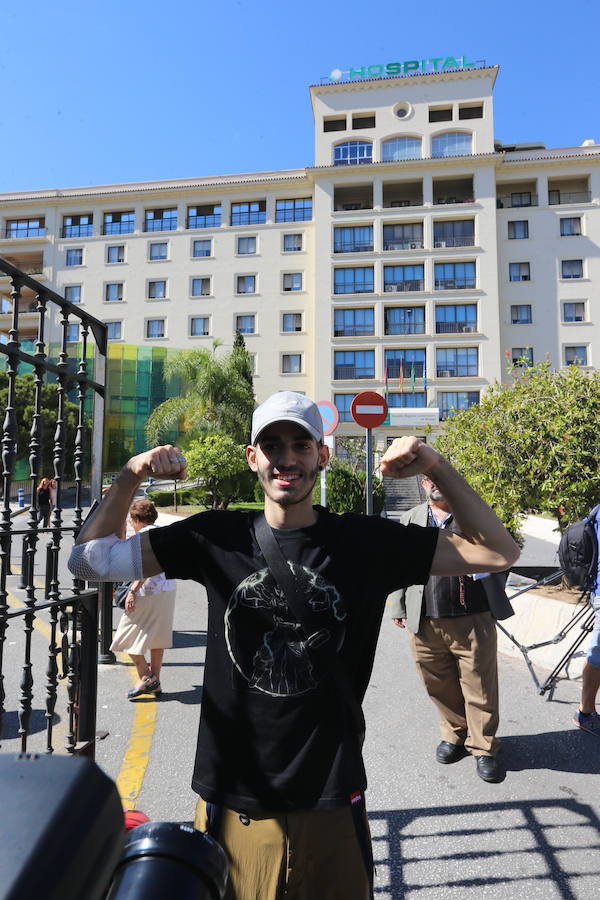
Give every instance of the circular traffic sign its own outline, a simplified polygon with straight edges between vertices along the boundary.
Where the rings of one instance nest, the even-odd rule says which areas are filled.
[[[351,404],[351,415],[355,422],[360,426],[367,429],[375,428],[383,424],[387,416],[388,406],[384,397],[373,391],[363,391],[356,395]]]
[[[336,429],[339,422],[339,413],[336,406],[330,401],[323,400],[317,402],[317,406],[321,415],[323,425],[324,435],[327,436],[331,435]]]

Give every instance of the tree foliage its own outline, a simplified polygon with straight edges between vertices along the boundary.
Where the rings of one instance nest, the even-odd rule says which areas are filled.
[[[524,514],[528,511],[552,511],[565,523],[580,519],[600,498],[600,479],[598,463],[600,456],[600,371],[587,375],[574,365],[556,373],[547,362],[532,367],[512,369],[513,383],[509,385],[494,384],[478,404],[458,413],[447,422],[444,432],[435,447],[445,454],[491,506],[513,534],[517,535]]]
[[[366,472],[354,472],[351,466],[334,458],[326,471],[327,499],[327,508],[334,513],[352,512],[358,514],[364,513],[366,508],[366,499],[365,495],[366,483]],[[383,484],[379,478],[373,477],[373,511],[377,514],[383,509],[384,497]],[[313,503],[320,503],[320,479],[317,479],[313,493]]]
[[[212,508],[225,508],[230,501],[235,498],[238,490],[238,480],[236,479],[247,467],[244,445],[238,444],[229,436],[220,434],[213,434],[190,442],[186,450],[187,467],[190,477],[200,479],[206,491]]]
[[[215,340],[212,350],[202,349],[178,352],[165,363],[165,377],[179,376],[183,386],[182,395],[165,400],[150,415],[146,428],[149,441],[154,445],[161,443],[168,432],[177,430],[182,434],[181,443],[185,446],[193,439],[215,433],[227,434],[237,443],[246,443],[249,436],[251,419],[254,406],[254,395],[250,359],[242,340],[237,342],[232,352],[224,356],[216,354],[220,344]]]

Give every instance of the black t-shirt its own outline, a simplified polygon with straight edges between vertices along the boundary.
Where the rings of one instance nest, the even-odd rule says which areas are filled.
[[[326,656],[333,641],[358,701],[362,701],[369,680],[386,597],[395,589],[427,581],[438,534],[437,529],[401,525],[382,518],[349,515],[337,516],[320,509],[317,523],[307,528],[274,532],[301,586],[315,621],[310,635],[295,620],[269,572],[254,536],[251,513],[209,511],[148,533],[153,551],[169,578],[194,579],[206,586],[209,604],[208,634],[200,726],[192,786],[205,800],[220,802],[238,811],[330,808],[347,804],[351,792],[365,790],[366,778],[352,716],[327,669]]]

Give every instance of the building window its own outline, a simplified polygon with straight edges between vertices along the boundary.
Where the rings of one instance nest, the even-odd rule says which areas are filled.
[[[376,118],[374,113],[369,114],[361,113],[361,114],[352,114],[352,129],[355,130],[367,128],[374,128],[376,123]]]
[[[474,246],[474,220],[463,220],[461,221],[442,221],[434,222],[434,248],[446,248]]]
[[[386,307],[384,312],[385,330],[385,335],[408,334],[421,334],[425,333],[425,308],[420,306],[418,307]]]
[[[425,349],[408,349],[386,350],[384,355],[385,373],[388,379],[398,379],[402,380],[414,377],[422,378],[425,368]]]
[[[520,304],[518,305],[511,305],[511,324],[532,324],[532,306],[529,304]]]
[[[210,257],[212,254],[212,239],[199,239],[192,242],[192,255],[194,258],[205,257]]]
[[[561,260],[561,277],[564,279],[576,279],[583,278],[583,261],[579,258],[574,260]]]
[[[122,334],[122,321],[110,321],[105,323],[107,328],[107,340],[121,340]]]
[[[566,217],[560,219],[560,236],[577,236],[581,235],[581,217]]]
[[[303,247],[303,235],[300,233],[283,234],[283,252],[295,252],[302,251]]]
[[[210,332],[210,326],[209,317],[205,316],[196,316],[190,318],[190,336],[194,337],[197,336],[208,336]]]
[[[529,224],[528,220],[516,220],[508,222],[508,239],[512,240],[517,239],[525,239],[529,238]]]
[[[222,208],[220,204],[210,204],[206,205],[188,207],[187,214],[187,229],[220,227],[221,223]]]
[[[147,210],[145,216],[145,232],[167,231],[176,230],[178,222],[177,212],[177,208],[168,208],[162,209]]]
[[[566,323],[583,322],[586,320],[585,313],[585,302],[581,301],[577,301],[573,302],[563,302],[563,322]]]
[[[368,252],[373,250],[373,225],[367,226],[341,227],[334,228],[334,253],[359,252]]]
[[[69,285],[64,288],[64,296],[66,300],[72,303],[81,303],[81,297],[82,285]]]
[[[93,218],[92,214],[63,216],[63,221],[62,238],[88,237],[93,235]]]
[[[251,255],[256,254],[257,246],[257,241],[255,236],[250,236],[246,237],[237,237],[237,251],[238,255]]]
[[[387,251],[392,250],[396,250],[419,249],[423,247],[423,227],[422,222],[416,222],[414,223],[392,224],[383,226],[383,249]]]
[[[459,106],[459,120],[476,119],[483,118],[483,104],[476,104],[478,105]]]
[[[348,141],[334,147],[333,165],[355,165],[372,163],[373,149],[371,142],[363,141]]]
[[[75,248],[66,250],[66,266],[81,266],[83,263],[83,249],[79,248]]]
[[[351,405],[356,395],[354,394],[336,394],[334,396],[334,403],[339,414],[339,419],[340,423],[345,422],[354,422],[351,413]]]
[[[476,287],[476,273],[475,262],[468,262],[464,263],[443,263],[435,264],[434,270],[435,290],[453,290],[472,289]]]
[[[104,213],[104,219],[103,232],[105,235],[133,233],[135,229],[135,215],[134,211],[126,211],[122,212]]]
[[[198,277],[191,279],[191,297],[210,296],[211,290],[210,277]]]
[[[472,135],[467,133],[457,132],[449,132],[432,138],[432,157],[436,158],[469,155],[472,153]]]
[[[334,354],[334,380],[352,379],[374,378],[375,374],[375,359],[373,350],[367,350],[363,351],[336,351]]]
[[[449,377],[478,376],[478,348],[445,348],[436,350],[436,372],[438,378]]]
[[[125,260],[125,245],[109,245],[107,248],[107,263],[112,264],[123,263]]]
[[[374,288],[374,267],[361,267],[359,268],[334,269],[334,294],[340,294],[373,292]]]
[[[162,319],[148,319],[146,322],[146,338],[164,338],[166,333],[166,320],[161,318]]]
[[[513,347],[510,354],[513,366],[523,367],[532,366],[533,364],[533,347]]]
[[[302,291],[302,273],[285,273],[283,276],[283,292],[292,291]]]
[[[421,263],[420,265],[410,265],[384,266],[384,291],[389,292],[422,291],[424,288],[424,267]]]
[[[22,238],[43,236],[46,233],[44,217],[34,217],[36,218],[13,220],[8,220],[5,229],[5,238]]]
[[[283,354],[281,358],[281,371],[285,374],[290,374],[292,373],[297,374],[302,372],[302,354]]]
[[[263,200],[259,201],[231,203],[231,225],[264,224],[266,221],[266,201]]]
[[[323,122],[323,131],[326,132],[339,131],[346,130],[346,117],[325,118]]]
[[[107,283],[105,286],[105,302],[119,302],[123,300],[123,282],[118,282],[116,283]]]
[[[303,198],[301,199],[276,200],[276,205],[275,222],[307,221],[312,219],[312,198]]]
[[[148,282],[148,299],[165,299],[167,295],[166,286],[166,280],[153,280]]]
[[[239,275],[236,280],[236,292],[239,294],[254,294],[256,291],[256,275]]]
[[[235,331],[244,334],[255,334],[255,316],[252,314],[247,314],[245,315],[240,315],[236,316],[235,325]]]
[[[433,107],[429,107],[429,122],[434,123],[444,121],[452,121],[453,113],[452,106],[439,108]]]
[[[398,161],[412,159],[419,159],[422,155],[422,145],[421,138],[415,137],[400,137],[382,141],[382,161]]]
[[[284,313],[282,316],[282,332],[302,332],[302,313]]]
[[[477,331],[477,304],[453,305],[436,306],[436,333],[440,334],[455,333],[473,333]]]
[[[374,308],[367,308],[365,309],[338,309],[334,310],[334,337],[354,337],[374,334]]]
[[[586,345],[577,345],[573,346],[565,346],[565,365],[588,366],[588,351]]]
[[[440,411],[440,419],[444,420],[456,414],[458,411],[466,409],[479,402],[480,396],[478,391],[461,391],[457,392],[438,392],[438,403]]]
[[[511,282],[518,281],[530,281],[530,266],[529,262],[514,262],[509,264],[509,279]]]
[[[388,394],[387,401],[390,408],[426,408],[426,397],[424,391],[413,391],[404,393],[392,392]]]
[[[79,324],[68,324],[66,327],[66,342],[77,342],[79,339]]]
[[[167,259],[168,253],[168,246],[167,242],[162,242],[154,243],[154,242],[149,244],[149,258],[151,261],[158,260],[163,260]]]

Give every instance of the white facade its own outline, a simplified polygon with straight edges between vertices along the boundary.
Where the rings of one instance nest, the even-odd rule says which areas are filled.
[[[349,419],[349,401],[361,389],[387,390],[391,405],[448,409],[474,402],[494,380],[505,378],[507,358],[549,359],[556,368],[573,361],[590,367],[599,365],[600,203],[600,144],[548,151],[541,145],[503,147],[494,142],[492,93],[497,67],[312,86],[311,94],[315,123],[315,166],[300,170],[0,195],[0,254],[111,325],[112,340],[128,344],[158,344],[180,349],[210,345],[217,337],[229,348],[239,328],[255,361],[257,399],[280,389],[300,390],[318,399],[336,400],[343,416],[339,434],[360,433]],[[4,313],[0,317],[0,334],[10,329],[9,279],[0,279]],[[22,301],[21,327],[36,326],[26,292]],[[383,427],[381,437],[403,429]]]

